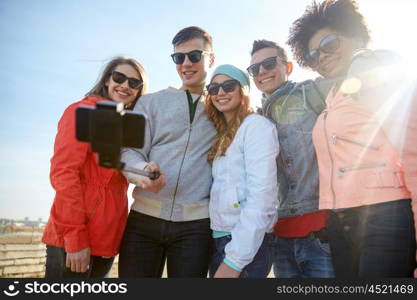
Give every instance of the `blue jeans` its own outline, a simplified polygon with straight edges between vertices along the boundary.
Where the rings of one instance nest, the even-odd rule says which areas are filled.
[[[45,274],[45,278],[102,278],[106,277],[110,270],[112,266],[114,258],[103,258],[99,256],[91,256],[90,259],[89,269],[85,272],[73,272],[68,268],[66,266],[66,253],[64,249],[57,247],[48,245],[47,248],[46,265]]]
[[[405,199],[343,210],[338,212],[331,212],[329,216],[329,239],[333,255],[334,264],[337,278],[345,278],[349,279],[366,278],[411,277],[415,266],[416,245],[413,215],[409,199]]]
[[[129,214],[125,231],[123,237],[119,257],[119,277],[148,277],[161,278],[165,263],[167,260],[167,267],[168,277],[180,277],[184,278],[195,277],[206,278],[211,250],[212,241],[209,218],[205,219],[183,222],[176,222],[168,221],[150,216],[131,210]]]
[[[262,243],[259,249],[252,262],[245,267],[240,274],[240,278],[266,278],[271,270],[272,262],[272,246],[273,238],[272,234],[266,234]],[[231,235],[230,235],[214,239],[214,249],[213,254],[210,265],[209,272],[211,278],[213,278],[218,268],[223,261],[225,256],[225,252],[224,250],[226,246],[232,239]]]
[[[326,230],[324,227],[319,233],[311,232],[307,237],[301,238],[287,238],[275,237],[275,257],[273,266],[275,278],[330,278],[334,277],[334,273],[329,243],[327,242]]]

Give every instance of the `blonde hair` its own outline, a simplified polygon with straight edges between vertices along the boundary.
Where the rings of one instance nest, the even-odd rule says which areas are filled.
[[[210,95],[207,96],[205,100],[205,106],[208,117],[213,122],[217,132],[217,134],[208,155],[208,161],[211,162],[218,156],[224,156],[227,149],[232,142],[236,134],[236,133],[243,121],[248,115],[253,113],[253,109],[249,105],[249,96],[247,90],[241,87],[240,89],[241,101],[240,105],[235,115],[231,120],[230,124],[228,124],[222,112],[218,111],[216,107],[213,105],[212,100]]]

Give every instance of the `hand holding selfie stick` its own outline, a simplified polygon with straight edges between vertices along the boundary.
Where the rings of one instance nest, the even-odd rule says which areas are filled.
[[[145,176],[151,179],[151,180],[155,180],[159,178],[160,174],[159,172],[151,172],[135,168],[127,166],[123,163],[121,163],[121,166],[123,171],[132,173]]]
[[[98,164],[103,167],[116,169],[148,177],[152,180],[160,178],[160,172],[151,172],[131,167],[120,161],[120,152],[122,147],[142,148],[144,144],[144,132],[146,124],[146,115],[140,113],[124,110],[123,103],[118,103],[106,101],[99,101],[95,107],[78,107],[76,111],[76,136],[79,141],[90,143],[92,151],[98,154],[99,161]]]

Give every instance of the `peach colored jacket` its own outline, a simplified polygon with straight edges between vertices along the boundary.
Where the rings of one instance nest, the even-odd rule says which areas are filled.
[[[367,109],[364,103],[333,88],[326,99],[327,108],[318,118],[313,131],[313,141],[317,154],[319,169],[320,195],[319,209],[332,209],[347,208],[380,203],[390,201],[410,198],[410,192],[405,188],[404,173],[395,150],[383,130],[372,109]]]
[[[417,239],[417,86],[413,93],[411,106],[409,108],[409,115],[406,126],[405,142],[402,150],[401,157],[404,167],[406,184],[411,193],[412,201],[412,208],[414,215],[414,220],[416,232],[416,241]],[[415,279],[417,277],[417,267],[414,274]],[[416,261],[417,259],[417,252],[416,254]]]

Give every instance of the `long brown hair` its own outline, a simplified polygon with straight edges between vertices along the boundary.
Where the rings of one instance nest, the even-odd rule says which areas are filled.
[[[229,125],[225,118],[223,113],[217,110],[213,104],[210,95],[207,96],[205,100],[205,106],[209,119],[213,122],[217,132],[217,135],[213,143],[208,155],[208,161],[212,162],[216,156],[224,156],[227,149],[232,142],[236,134],[236,133],[243,121],[248,115],[253,113],[253,109],[249,105],[249,96],[247,90],[241,87],[240,89],[241,101],[240,105],[235,115],[231,121]]]
[[[143,82],[143,84],[140,88],[134,101],[124,108],[129,109],[133,109],[133,108],[140,96],[146,93],[148,88],[149,83],[148,79],[147,74],[144,68],[139,62],[132,58],[119,56],[112,59],[104,68],[97,82],[94,86],[85,96],[99,96],[111,100],[109,99],[108,90],[106,83],[109,79],[112,73],[116,68],[117,66],[125,64],[129,65],[135,69],[138,73]]]

